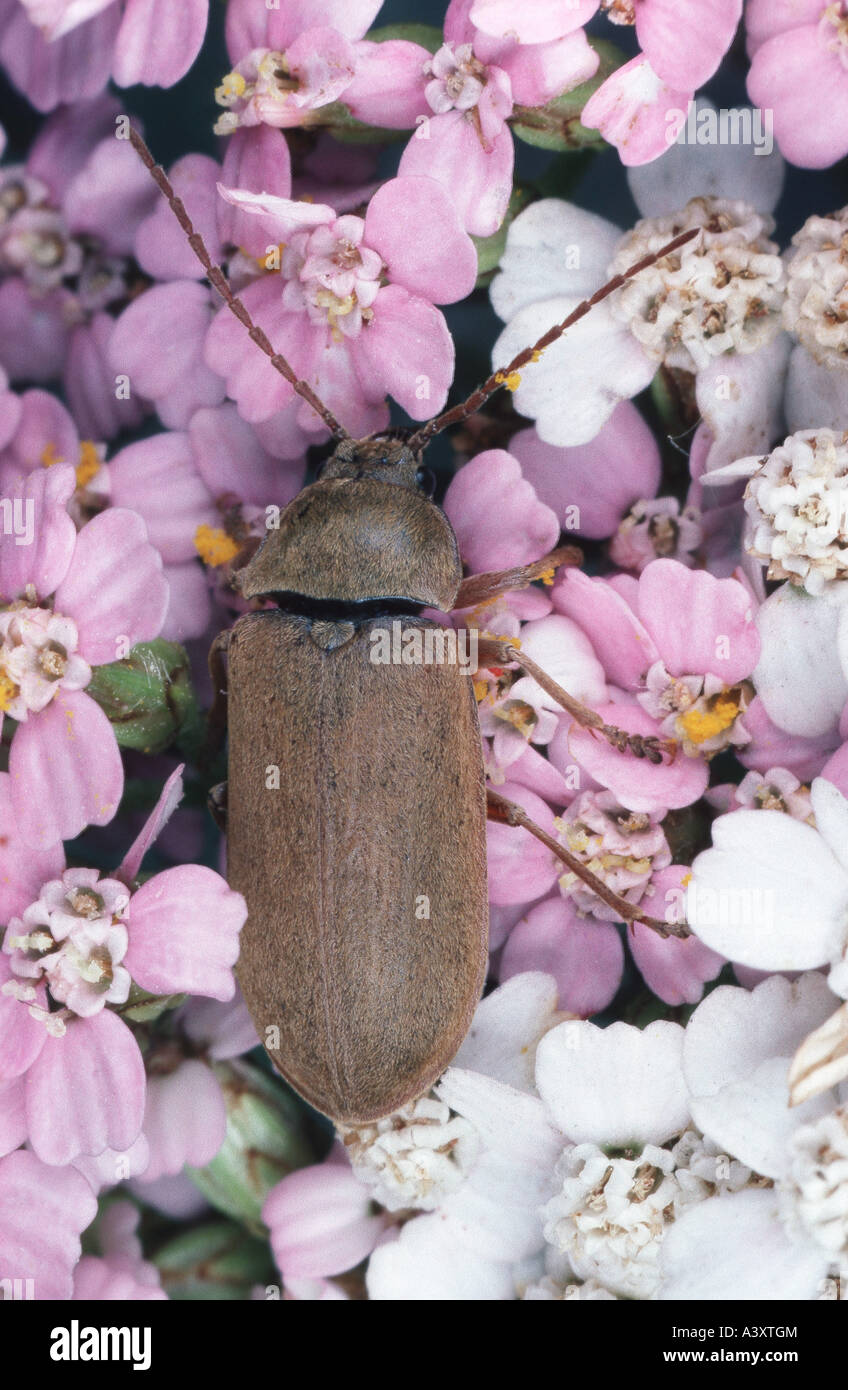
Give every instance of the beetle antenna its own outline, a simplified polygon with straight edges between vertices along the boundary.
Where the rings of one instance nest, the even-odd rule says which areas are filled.
[[[628,281],[692,240],[702,229],[694,228],[680,234],[659,250],[644,257],[604,285],[589,298],[583,301],[560,323],[552,327],[533,345],[523,350],[506,366],[498,369],[464,401],[450,408],[417,430],[408,441],[409,448],[417,453],[434,436],[450,426],[461,422],[480,409],[493,394],[504,386],[514,389],[515,385],[510,379],[531,361],[536,361],[541,353],[564,334],[566,330],[588,314],[593,307],[608,297]]]
[[[234,292],[221,267],[213,262],[201,235],[197,232],[180,198],[175,192],[163,168],[157,164],[141,135],[133,125],[129,126],[130,142],[166,199],[186,236],[191,248],[203,267],[208,279],[229,309],[247,330],[250,338],[268,357],[272,365],[290,384],[296,393],[309,404],[336,438],[345,439],[351,437],[341,424],[305,381],[300,378],[286,359],[275,351],[266,334],[254,321],[242,301]]]

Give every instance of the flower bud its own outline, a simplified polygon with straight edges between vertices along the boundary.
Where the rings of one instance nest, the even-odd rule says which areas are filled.
[[[200,719],[191,681],[188,655],[180,644],[158,640],[136,644],[124,659],[96,668],[87,690],[104,711],[112,724],[119,746],[149,753],[158,753],[167,748],[178,738],[190,739],[198,734]]]

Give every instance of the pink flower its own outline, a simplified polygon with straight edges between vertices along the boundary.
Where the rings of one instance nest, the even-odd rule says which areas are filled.
[[[123,771],[114,732],[104,713],[85,692],[93,666],[113,661],[138,642],[154,638],[161,629],[168,601],[168,588],[157,553],[148,542],[145,525],[135,513],[115,508],[90,520],[78,534],[65,506],[75,488],[75,470],[64,464],[23,477],[16,492],[33,518],[33,543],[19,546],[6,539],[0,551],[0,592],[4,607],[0,629],[0,712],[12,713],[18,722],[9,757],[11,795],[20,835],[40,849],[77,834],[88,824],[106,824],[114,815],[123,792]]]
[[[227,109],[215,126],[218,134],[230,134],[240,126],[249,127],[264,123],[278,128],[309,124],[310,113],[342,98],[353,79],[356,68],[355,40],[364,36],[381,6],[381,0],[303,0],[296,5],[257,7],[249,0],[231,0],[227,16],[227,45],[234,67],[215,91],[216,102]]]
[[[566,810],[559,825],[558,837],[561,843],[616,893],[632,904],[641,902],[655,872],[667,867],[671,861],[671,855],[661,823],[665,816],[665,809],[635,813],[621,806],[609,791],[588,791],[581,794]],[[579,911],[606,921],[620,920],[618,915],[575,875],[566,870],[560,879],[560,890],[573,900]]]
[[[433,305],[458,300],[470,292],[476,277],[476,254],[449,198],[431,178],[390,179],[372,198],[364,220],[348,214],[338,218],[331,207],[221,188],[222,195],[237,208],[251,210],[261,218],[270,242],[284,242],[279,277],[267,274],[243,291],[245,304],[281,352],[353,434],[362,436],[386,423],[384,399],[387,390],[415,419],[425,419],[444,404],[453,369],[454,349],[443,316]],[[228,393],[237,401],[241,415],[253,423],[267,420],[292,400],[292,389],[257,352],[243,328],[226,310],[221,310],[207,337],[206,361],[226,378]],[[309,406],[298,403],[297,421],[314,416]]]
[[[558,1009],[586,1018],[608,1007],[620,986],[624,965],[624,952],[618,930],[609,923],[583,917],[572,900],[556,895],[534,905],[511,930],[502,954],[498,976],[502,983],[516,975],[529,971],[540,971],[554,976],[559,988]]]
[[[19,0],[2,0],[0,27],[0,59],[15,84],[40,111],[48,111],[60,104],[92,98],[104,89],[111,75],[118,86],[144,85],[172,86],[187,72],[199,52],[206,30],[209,0],[186,0],[175,6],[164,0]]]
[[[583,10],[593,11],[597,6],[558,6],[545,42],[522,38],[514,17],[483,15],[484,7],[466,0],[451,0],[445,20],[445,43],[424,66],[424,96],[431,113],[421,123],[402,156],[399,171],[402,175],[425,175],[440,181],[452,197],[469,232],[483,237],[493,234],[502,222],[511,195],[514,158],[512,138],[507,125],[515,105],[539,106],[592,77],[600,61],[581,30]],[[488,32],[477,26],[478,11],[489,25]]]
[[[145,1068],[135,1035],[112,1007],[126,1002],[132,982],[152,994],[195,993],[229,1001],[236,990],[231,969],[238,955],[238,935],[246,916],[244,900],[217,874],[202,866],[182,865],[153,876],[137,889],[133,884],[144,854],[181,795],[180,769],[168,782],[153,813],[113,879],[103,878],[96,869],[62,867],[57,877],[41,884],[34,900],[7,921],[0,958],[0,1036],[4,1037],[0,1082],[14,1087],[2,1096],[6,1107],[17,1107],[25,1127],[11,1130],[7,1144],[28,1137],[31,1147],[46,1163],[65,1164],[80,1155],[98,1155],[108,1148],[126,1153],[139,1137],[145,1112]],[[200,1061],[183,1066],[180,1091],[168,1090],[172,1115],[175,1098],[181,1111],[199,1105],[207,1137],[212,1116],[217,1144],[188,1145],[194,1161],[208,1162],[223,1138],[223,1106],[213,1075]],[[19,903],[26,893],[28,851],[18,836],[8,836],[0,859],[0,878],[10,883]],[[148,1116],[155,1116],[159,1093],[148,1097]],[[186,1132],[171,1124],[167,1130],[185,1144]],[[149,1120],[151,1134],[159,1134],[154,1118]],[[208,1076],[213,1095],[200,1084]]]
[[[334,1151],[324,1163],[294,1172],[282,1179],[270,1192],[263,1207],[262,1216],[269,1228],[274,1256],[285,1280],[322,1279],[352,1269],[371,1253],[386,1228],[387,1216],[373,1214],[370,1191],[355,1175],[344,1156]]]
[[[555,547],[560,531],[559,520],[550,507],[540,501],[532,485],[523,478],[521,465],[516,457],[504,450],[492,449],[479,453],[454,475],[445,497],[444,509],[455,530],[463,559],[471,572],[486,572],[524,565],[540,558]]]
[[[0,1159],[0,1281],[10,1281],[14,1297],[54,1300],[71,1298],[73,1273],[81,1252],[80,1236],[97,1214],[97,1200],[85,1179],[71,1167],[48,1168],[35,1154],[21,1150]]]
[[[848,153],[848,10],[844,4],[820,0],[796,0],[795,4],[777,3],[772,0],[749,0],[746,19],[752,63],[748,77],[748,92],[753,103],[773,113],[775,137],[785,158],[805,168],[821,169],[831,165]]]

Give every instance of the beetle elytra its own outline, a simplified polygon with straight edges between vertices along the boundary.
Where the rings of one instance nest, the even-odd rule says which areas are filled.
[[[244,598],[272,600],[276,607],[250,612],[214,642],[210,660],[217,691],[228,696],[229,754],[227,803],[228,877],[249,904],[237,974],[248,1008],[278,1070],[308,1102],[340,1124],[365,1123],[392,1113],[427,1091],[454,1057],[469,1027],[486,978],[488,919],[484,823],[488,815],[529,829],[628,920],[642,920],[666,935],[675,930],[621,900],[514,805],[486,789],[473,684],[456,664],[375,664],[370,658],[373,634],[396,619],[424,634],[436,626],[421,610],[463,608],[531,582],[548,566],[576,560],[571,547],[517,570],[464,580],[456,540],[448,520],[419,486],[419,455],[431,435],[464,419],[603,297],[698,233],[686,232],[608,284],[465,400],[417,430],[354,441],[310,388],[275,351],[214,264],[165,176],[134,129],[130,138],[176,214],[208,278],[260,348],[339,440],[321,475],[289,505],[237,579]],[[539,681],[581,722],[635,754],[657,760],[668,750],[604,725],[507,641],[480,652],[480,664],[516,664]],[[269,766],[280,774],[272,792],[265,788]]]

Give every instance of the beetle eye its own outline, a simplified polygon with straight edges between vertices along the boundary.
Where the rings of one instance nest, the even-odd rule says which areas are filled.
[[[436,478],[432,471],[427,467],[420,467],[416,473],[416,483],[420,489],[428,498],[432,498],[434,494],[436,486]]]

